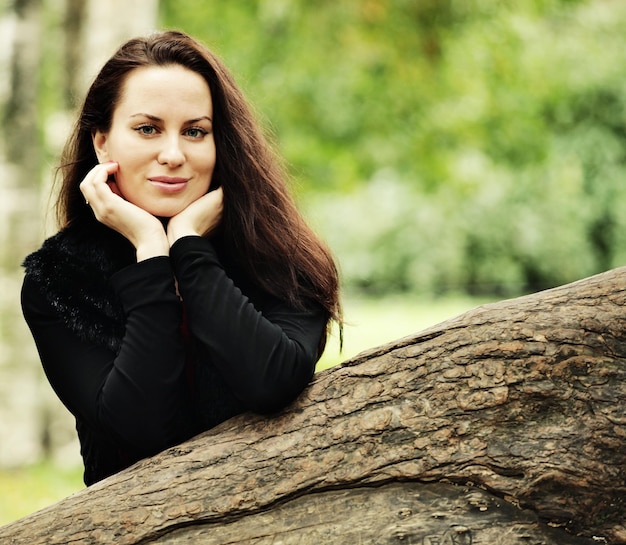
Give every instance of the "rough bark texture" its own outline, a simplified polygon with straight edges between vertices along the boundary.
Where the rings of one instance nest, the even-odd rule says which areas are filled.
[[[288,409],[271,417],[245,415],[68,498],[51,507],[0,529],[1,544],[156,543],[265,543],[488,544],[557,544],[626,543],[625,515],[626,509],[626,267],[556,289],[479,308],[420,333],[364,353],[338,367],[318,374],[309,389]]]

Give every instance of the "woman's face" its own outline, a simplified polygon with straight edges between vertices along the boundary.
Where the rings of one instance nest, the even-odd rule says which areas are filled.
[[[208,191],[216,161],[216,153],[212,127],[213,110],[210,89],[202,76],[180,65],[139,67],[129,73],[121,91],[120,101],[114,110],[110,130],[106,132],[96,131],[93,136],[94,147],[100,162],[114,161],[120,164],[115,179],[120,193],[126,200],[159,217],[173,217]]]

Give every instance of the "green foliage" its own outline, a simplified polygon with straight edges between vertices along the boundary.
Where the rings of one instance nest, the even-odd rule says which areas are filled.
[[[283,0],[208,2],[196,0],[162,1],[164,26],[178,27],[200,37],[223,56],[274,134],[297,180],[298,195],[309,216],[340,258],[346,285],[376,293],[412,290],[436,292],[463,289],[475,293],[512,294],[562,283],[625,263],[626,253],[624,161],[626,101],[625,46],[626,6],[604,0],[423,0],[352,0],[308,2]]]

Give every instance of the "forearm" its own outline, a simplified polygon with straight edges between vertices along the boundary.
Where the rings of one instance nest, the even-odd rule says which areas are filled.
[[[198,237],[183,239],[170,250],[181,293],[189,318],[190,328],[202,355],[216,365],[233,392],[251,409],[263,412],[272,411],[284,405],[300,393],[312,377],[317,357],[317,347],[326,322],[324,313],[321,308],[297,310],[269,297],[261,313],[226,274],[209,242]]]
[[[158,441],[176,434],[177,415],[184,395],[184,348],[180,331],[181,315],[180,301],[175,291],[168,259],[158,258],[129,268],[113,278],[113,283],[120,295],[126,316],[125,333],[120,350],[115,359],[113,369],[102,389],[100,408],[101,414],[113,429],[135,429],[137,442],[154,440]],[[154,269],[167,269],[155,275]]]
[[[159,263],[151,262],[134,265],[117,279],[121,296],[125,299],[126,329],[119,352],[114,352],[102,343],[73,331],[61,316],[46,302],[44,294],[27,277],[24,284],[22,299],[24,314],[35,339],[42,363],[51,384],[61,400],[74,415],[87,423],[94,431],[142,450],[155,450],[167,445],[174,435],[179,401],[182,397],[181,388],[184,358],[178,327],[180,322],[180,305],[173,287],[173,280],[167,259]],[[95,321],[90,327],[97,331],[103,322]]]

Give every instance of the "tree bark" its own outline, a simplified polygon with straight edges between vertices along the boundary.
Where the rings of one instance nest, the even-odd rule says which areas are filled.
[[[311,386],[288,408],[273,416],[244,415],[59,502],[53,506],[0,529],[0,543],[57,544],[291,543],[462,544],[558,544],[625,543],[626,483],[626,267],[559,288],[478,308],[423,332],[365,352],[335,368],[317,374]]]

